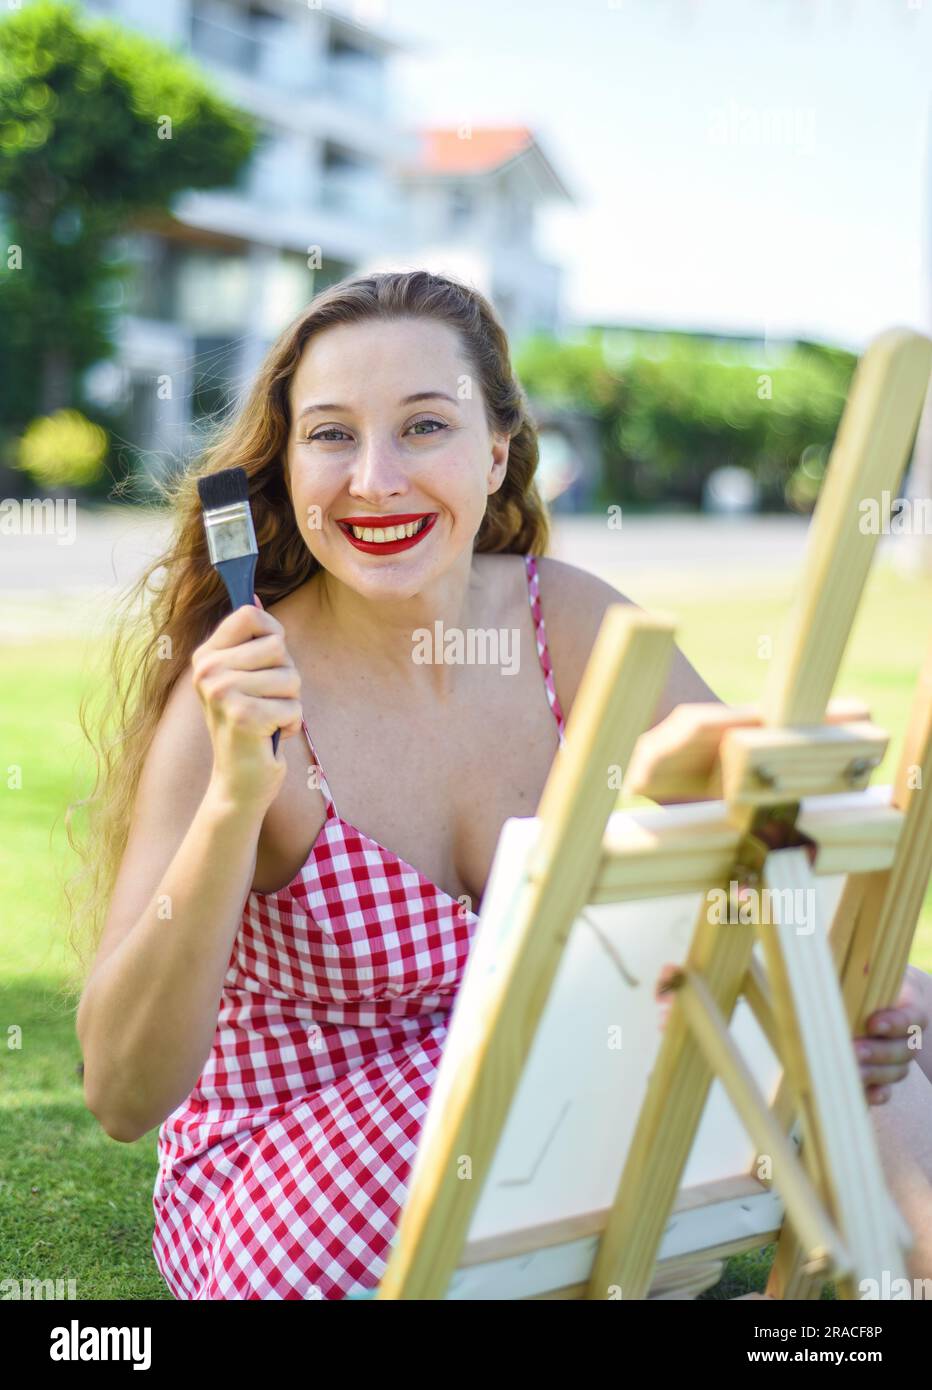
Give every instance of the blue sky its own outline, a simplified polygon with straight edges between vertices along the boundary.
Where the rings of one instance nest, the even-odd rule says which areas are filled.
[[[528,124],[576,197],[576,206],[548,211],[541,220],[541,249],[566,268],[566,302],[571,318],[817,337],[859,350],[881,329],[896,324],[932,329],[932,0],[512,0],[348,0],[338,7],[414,45],[393,67],[399,111],[405,123]]]

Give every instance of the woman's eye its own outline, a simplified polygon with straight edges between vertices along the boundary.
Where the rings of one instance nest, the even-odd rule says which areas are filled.
[[[310,440],[323,440],[335,434],[346,434],[337,427],[327,427],[316,434],[306,437]],[[331,442],[329,439],[327,442]]]
[[[306,442],[316,441],[331,442],[338,442],[337,435],[344,438],[348,437],[347,432],[334,426],[324,428],[312,435],[304,437]],[[435,419],[425,418],[415,421],[409,428],[410,430],[429,434],[448,428],[445,423]],[[423,431],[418,430],[418,426],[435,426],[436,428]]]
[[[439,420],[425,418],[414,422],[411,427],[412,430],[421,425],[435,425],[440,429],[445,429],[449,426]],[[436,432],[432,430],[427,432],[429,433]]]

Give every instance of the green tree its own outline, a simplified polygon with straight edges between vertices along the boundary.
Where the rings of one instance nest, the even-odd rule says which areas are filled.
[[[113,326],[126,268],[114,251],[114,239],[141,213],[164,212],[180,190],[230,185],[255,146],[256,124],[215,92],[195,65],[173,50],[105,20],[89,20],[74,3],[37,0],[0,23],[0,440],[10,441],[33,417],[81,402],[77,383],[82,369],[113,354]]]
[[[527,340],[515,365],[531,397],[588,411],[599,426],[603,471],[598,501],[657,506],[673,502],[698,507],[706,478],[718,465],[729,464],[748,469],[759,482],[763,506],[784,507],[790,482],[801,467],[816,480],[836,430],[856,360],[849,352],[804,342],[770,354],[751,344],[722,344],[683,334],[625,335],[593,329],[576,342],[563,343],[543,336]]]

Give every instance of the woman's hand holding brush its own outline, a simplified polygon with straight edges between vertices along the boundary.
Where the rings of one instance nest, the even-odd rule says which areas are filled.
[[[271,735],[279,728],[283,739],[301,732],[300,677],[286,647],[282,624],[260,606],[242,605],[224,618],[206,641],[192,655],[193,682],[204,711],[214,751],[213,784],[226,801],[238,806],[272,803],[280,788],[286,772],[286,761],[273,750]]]
[[[249,498],[249,479],[244,467],[236,466],[201,476],[196,483],[202,507],[208,558],[224,585],[233,611],[249,603],[261,603],[254,591],[258,557],[258,547]],[[280,730],[276,728],[271,735],[273,754],[277,753]]]
[[[194,1087],[210,1053],[231,956],[253,881],[264,819],[286,776],[284,748],[273,749],[272,733],[280,728],[282,740],[301,730],[300,678],[287,651],[281,622],[257,605],[251,589],[192,654],[189,680],[178,680],[166,708],[165,725],[158,730],[160,757],[145,768],[130,833],[128,854],[105,927],[106,949],[85,986],[76,1023],[85,1065],[85,1098],[107,1133],[123,1142],[135,1142],[170,1115]],[[212,748],[205,749],[203,731],[181,727],[201,718],[201,706]]]

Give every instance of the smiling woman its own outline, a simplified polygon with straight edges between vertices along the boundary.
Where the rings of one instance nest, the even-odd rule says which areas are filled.
[[[129,595],[130,608],[161,571],[139,633],[128,616],[112,647],[118,729],[101,743],[102,768],[88,843],[90,944],[96,948],[77,1009],[87,1103],[112,1138],[130,1142],[159,1126],[153,1254],[176,1298],[340,1298],[378,1285],[500,829],[506,816],[533,812],[565,727],[541,604],[580,572],[537,558],[548,546],[548,518],[534,484],[537,440],[496,314],[482,296],[454,281],[419,272],[359,278],[325,290],[272,346],[247,400],[191,472],[168,487],[177,524],[171,544]],[[258,543],[257,606],[230,613],[206,552],[197,478],[236,465],[245,468]],[[422,660],[417,635],[437,623],[453,634],[518,634],[505,662]],[[277,755],[266,733],[282,728]]]
[[[87,1103],[111,1137],[128,1143],[159,1126],[153,1252],[168,1286],[178,1299],[341,1298],[377,1287],[405,1198],[406,1184],[501,828],[507,817],[534,814],[606,607],[628,599],[592,575],[544,556],[548,518],[534,484],[537,439],[498,318],[481,294],[452,280],[419,271],[358,278],[326,289],[272,346],[247,400],[193,471],[172,486],[175,537],[129,595],[130,613],[113,646],[115,732],[101,739],[103,767],[87,846],[93,955],[77,1012]],[[258,544],[257,605],[226,614],[226,597],[206,550],[197,478],[237,465],[245,469]],[[714,694],[678,651],[654,719]],[[164,570],[137,631],[135,599]],[[422,633],[452,633],[425,662]]]
[[[309,519],[304,535],[324,574],[322,582],[335,603],[346,586],[369,597],[411,598],[429,577],[445,576],[444,585],[464,587],[474,546],[491,498],[503,486],[513,435],[530,426],[508,417],[490,418],[485,392],[496,398],[495,382],[483,382],[477,363],[483,355],[450,320],[412,315],[332,327],[308,341],[289,387],[289,401],[296,424],[288,445],[288,485],[296,516]],[[369,621],[369,639],[397,648],[398,627]],[[543,509],[528,471],[524,500],[543,518]],[[405,556],[403,561],[375,565],[369,557]],[[536,444],[525,460],[532,470],[536,462]],[[521,440],[511,466],[521,468]],[[406,392],[409,382],[421,389]]]
[[[353,545],[367,553],[393,554],[413,547],[426,529],[432,526],[437,516],[436,512],[422,515],[396,514],[340,518],[338,524]]]

